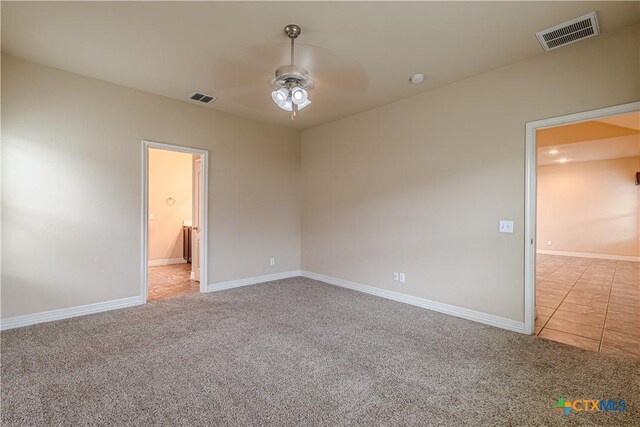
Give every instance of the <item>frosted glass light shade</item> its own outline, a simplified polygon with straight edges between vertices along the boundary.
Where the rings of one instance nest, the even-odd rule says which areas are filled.
[[[311,103],[311,102],[312,101],[307,98],[303,103],[299,104],[297,104],[297,109],[300,110],[307,106]]]
[[[282,107],[286,102],[289,95],[288,91],[284,88],[282,88],[278,90],[274,90],[272,93],[272,98],[275,103],[282,108]]]
[[[297,87],[296,87],[292,89],[291,94],[292,102],[297,105],[299,106],[305,103],[308,99],[308,92],[304,89]]]
[[[284,88],[272,91],[272,99],[280,108],[286,111],[292,111],[295,103],[297,111],[298,110],[302,109],[312,102],[308,99],[308,92],[304,89],[296,87],[289,91],[288,89]]]

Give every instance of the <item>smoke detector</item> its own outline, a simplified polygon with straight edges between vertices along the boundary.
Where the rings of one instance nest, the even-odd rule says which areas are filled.
[[[425,78],[424,74],[420,73],[415,73],[417,74],[413,74],[410,78],[410,82],[414,84],[419,84],[423,82]]]
[[[589,38],[599,34],[599,30],[596,13],[595,11],[586,15],[573,19],[536,33],[536,36],[545,51],[548,51]]]

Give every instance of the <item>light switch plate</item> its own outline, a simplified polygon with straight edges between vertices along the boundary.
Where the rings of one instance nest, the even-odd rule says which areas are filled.
[[[502,233],[513,233],[513,221],[505,220],[500,220],[499,227],[499,231]]]
[[[154,214],[150,214],[149,216],[149,220],[152,221],[156,218],[155,217]]]

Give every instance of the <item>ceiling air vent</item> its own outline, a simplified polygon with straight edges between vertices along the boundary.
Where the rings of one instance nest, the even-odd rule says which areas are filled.
[[[596,11],[563,23],[542,31],[535,34],[545,51],[549,51],[575,42],[595,36],[599,34],[599,30],[597,20]]]
[[[206,104],[208,104],[216,99],[216,97],[204,94],[197,92],[193,92],[193,93],[189,95],[189,99]]]

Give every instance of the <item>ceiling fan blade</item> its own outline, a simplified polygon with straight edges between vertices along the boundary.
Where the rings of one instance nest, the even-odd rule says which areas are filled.
[[[212,69],[212,75],[215,86],[221,89],[244,87],[247,85],[259,84],[263,87],[270,87],[271,81],[274,77],[275,69],[285,61],[290,61],[286,56],[285,48],[280,44],[264,44],[266,45],[252,46],[247,48],[234,51],[215,60]]]
[[[277,67],[290,63],[290,49],[288,43],[272,43],[249,47],[231,52],[215,61],[212,70],[214,84],[218,88],[234,88],[254,84],[262,84],[269,88]],[[355,61],[338,55],[327,49],[303,44],[296,44],[294,64],[302,66],[308,70],[317,85],[325,85],[344,90],[359,92],[364,92],[368,85],[368,79],[364,68]]]
[[[346,91],[354,93],[361,93],[365,92],[369,84],[367,75],[363,67],[357,61],[342,57],[327,49],[314,46],[304,45],[300,45],[299,53],[296,53],[296,63],[308,69],[315,82],[315,87],[329,87],[341,91]]]
[[[211,71],[215,90],[219,104],[236,103],[248,109],[266,111],[270,109],[280,110],[271,99],[272,82],[277,67],[290,63],[290,44],[285,42],[258,45],[232,51],[214,61]],[[349,95],[365,93],[369,83],[365,70],[357,61],[340,56],[326,48],[296,43],[294,63],[307,69],[314,80],[314,89],[310,91],[309,96],[312,102],[309,111],[316,108],[342,110],[349,105]]]

